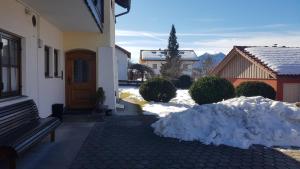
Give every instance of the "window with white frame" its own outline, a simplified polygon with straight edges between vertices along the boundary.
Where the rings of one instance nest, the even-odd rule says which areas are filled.
[[[49,46],[45,46],[44,49],[44,65],[45,77],[47,78],[51,78],[56,77],[55,71],[56,65],[57,67],[57,75],[58,77],[59,65],[59,51],[57,49],[53,49],[53,48]],[[56,57],[58,59],[57,61],[57,65],[56,64],[55,66],[56,59],[55,61]]]
[[[58,49],[54,49],[54,77],[61,77],[60,74],[60,53]]]

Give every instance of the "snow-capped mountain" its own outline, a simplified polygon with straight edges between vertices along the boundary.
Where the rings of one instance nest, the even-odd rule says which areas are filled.
[[[199,61],[194,64],[193,67],[196,68],[200,68],[202,67],[204,62],[209,59],[211,59],[212,63],[213,66],[211,67],[214,67],[220,63],[225,57],[226,56],[225,54],[220,52],[221,53],[212,54],[208,53],[204,53],[203,55],[198,56],[199,60]]]

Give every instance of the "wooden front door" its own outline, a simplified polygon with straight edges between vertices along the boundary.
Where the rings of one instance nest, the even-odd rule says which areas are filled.
[[[67,52],[66,55],[66,104],[67,108],[74,109],[86,109],[93,108],[95,104],[96,82],[96,53],[91,51],[83,50],[77,50],[75,51]]]

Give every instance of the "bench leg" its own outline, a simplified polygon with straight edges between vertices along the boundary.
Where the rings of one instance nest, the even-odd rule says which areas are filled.
[[[9,158],[9,169],[16,169],[16,159],[14,158]]]
[[[55,140],[55,131],[54,131],[52,132],[51,132],[50,136],[51,142],[54,142]]]

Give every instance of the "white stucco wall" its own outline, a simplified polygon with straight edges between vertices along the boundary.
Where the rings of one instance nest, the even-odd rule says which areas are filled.
[[[116,58],[117,58],[118,72],[118,80],[128,80],[128,62],[129,60],[127,54],[117,48],[115,48]]]
[[[51,105],[54,103],[64,103],[64,81],[60,79],[46,79],[44,75],[44,47],[38,49],[38,40],[39,36],[43,40],[44,44],[62,51],[62,32],[44,19],[38,16],[38,14],[33,11],[29,14],[25,14],[25,6],[14,0],[1,0],[0,11],[0,29],[21,37],[22,41],[21,63],[22,71],[22,94],[34,99],[39,109],[41,117],[45,117],[51,114]],[[37,26],[33,28],[32,21],[32,15],[36,15],[38,22]],[[63,59],[61,59],[61,69],[64,69]],[[63,58],[62,54],[60,58]]]
[[[95,32],[63,32],[33,10],[28,14],[25,13],[25,6],[16,0],[1,0],[0,5],[0,29],[17,35],[22,38],[22,64],[22,94],[34,99],[39,109],[41,117],[45,117],[51,114],[51,105],[55,103],[65,103],[65,80],[60,78],[45,78],[44,71],[44,46],[42,48],[38,48],[38,39],[42,40],[43,44],[49,46],[51,50],[54,49],[59,49],[59,56],[60,60],[59,73],[63,70],[63,75],[65,75],[64,66],[64,53],[69,50],[76,49],[89,49],[97,52],[97,87],[103,87],[106,95],[106,103],[111,109],[115,109],[116,104],[117,82],[117,63],[114,46],[115,44],[115,27],[114,8],[110,6],[114,4],[114,0],[110,4],[110,1],[105,1],[105,21],[103,33]],[[32,15],[36,15],[39,22],[37,27],[32,27]],[[50,75],[53,75],[53,68],[50,68]],[[49,53],[53,55],[53,51]],[[53,63],[53,56],[51,62]]]
[[[114,47],[102,47],[98,49],[99,57],[97,57],[97,65],[98,63],[97,70],[98,74],[97,79],[97,86],[99,87],[103,87],[106,96],[105,105],[108,105],[110,109],[111,109],[115,110],[116,106],[116,102],[117,88],[116,83],[117,85],[116,78],[116,71],[117,70],[113,69],[116,60],[114,56]]]
[[[45,66],[44,53],[44,48],[39,48],[38,65],[38,75],[39,79],[38,80],[39,88],[38,94],[39,92],[39,107],[41,113],[49,113],[51,109],[51,105],[54,103],[63,103],[64,105],[65,99],[65,80],[59,77],[54,77],[54,59],[53,50],[56,49],[59,51],[58,72],[59,76],[61,76],[61,72],[62,70],[64,75],[64,61],[63,40],[63,36],[61,31],[46,21],[45,19],[41,18],[40,21],[40,38],[46,46],[50,47],[50,57],[51,61],[50,76],[54,78],[45,78],[44,71]]]

